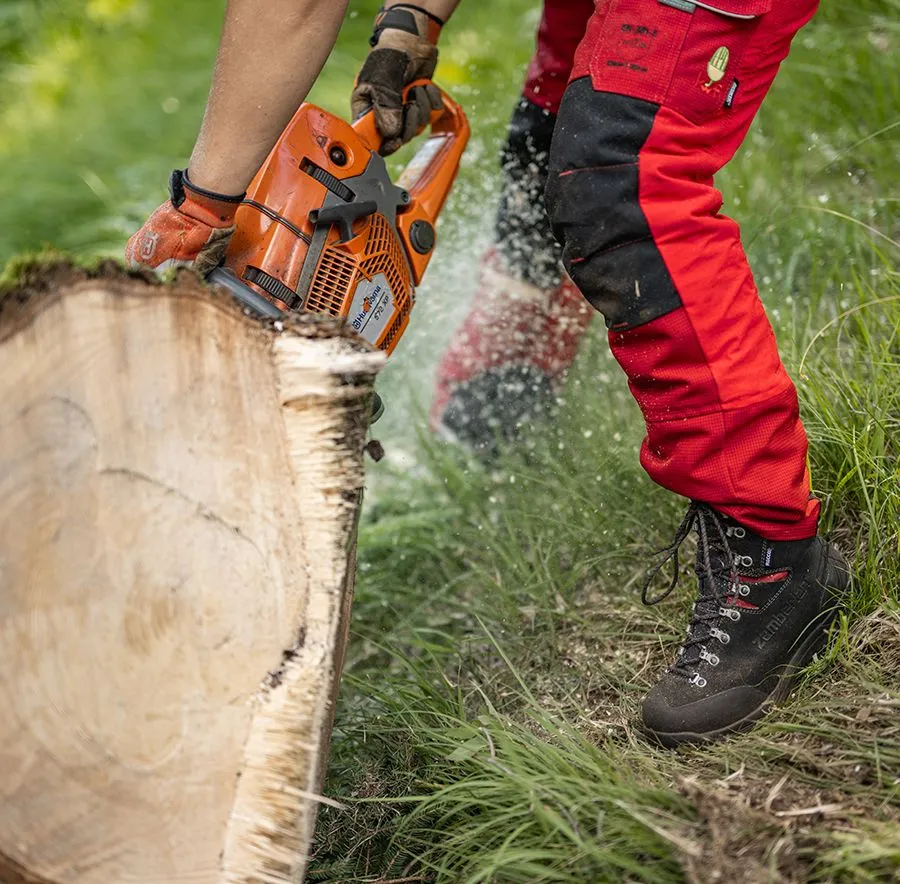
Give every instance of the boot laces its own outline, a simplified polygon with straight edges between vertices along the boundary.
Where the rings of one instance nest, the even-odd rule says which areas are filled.
[[[740,612],[729,604],[729,599],[738,592],[739,576],[734,568],[735,558],[728,541],[727,530],[720,517],[713,509],[693,500],[677,530],[672,544],[658,551],[660,559],[648,575],[642,590],[642,602],[649,606],[659,604],[675,590],[679,577],[679,556],[680,548],[695,527],[697,532],[697,560],[695,568],[699,584],[699,596],[693,607],[686,637],[669,671],[690,680],[692,684],[702,687],[707,683],[697,670],[698,663],[706,662],[713,666],[718,665],[719,657],[705,646],[714,638],[723,647],[730,639],[728,633],[716,625],[722,616],[734,621],[740,619]],[[666,589],[655,597],[650,596],[650,586],[668,562],[672,561],[672,577]]]

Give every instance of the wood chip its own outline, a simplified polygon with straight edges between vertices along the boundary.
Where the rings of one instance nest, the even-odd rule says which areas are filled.
[[[788,779],[788,774],[784,774],[778,782],[771,789],[764,803],[764,809],[767,813],[771,812],[772,803],[780,792],[784,785]]]
[[[826,816],[846,815],[855,811],[845,811],[843,805],[834,803],[776,812],[774,815],[780,818],[793,818],[805,816],[819,815]]]

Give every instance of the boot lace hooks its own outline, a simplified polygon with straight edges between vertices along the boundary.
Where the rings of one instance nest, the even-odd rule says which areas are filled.
[[[728,634],[717,628],[714,623],[723,615],[737,621],[741,613],[728,607],[728,597],[736,592],[739,578],[733,566],[734,560],[726,529],[717,513],[705,504],[693,501],[677,530],[672,544],[656,553],[662,557],[648,575],[643,587],[642,600],[645,605],[655,605],[667,598],[677,586],[679,574],[679,550],[693,528],[697,529],[697,571],[700,582],[700,596],[694,606],[686,638],[670,671],[690,679],[692,684],[701,687],[707,683],[695,668],[702,660],[714,666],[719,664],[719,657],[707,651],[705,643],[714,637],[724,645],[730,640]],[[650,596],[650,585],[671,559],[672,577],[666,589],[655,597]]]
[[[696,526],[698,535],[698,563],[701,567],[701,576],[705,577],[710,587],[717,587],[717,576],[725,570],[730,570],[733,557],[727,538],[727,532],[716,512],[706,505],[696,501],[692,501],[676,532],[672,544],[655,552],[661,558],[648,574],[642,589],[642,603],[649,606],[659,604],[672,593],[678,584],[680,561],[679,555],[681,547],[690,534],[691,530]],[[655,597],[650,597],[650,588],[653,582],[662,571],[668,561],[672,561],[672,577],[666,589]],[[721,565],[714,566],[711,551],[713,547],[724,552],[724,560]],[[721,595],[720,600],[724,601],[727,593]],[[710,525],[714,527],[710,535]]]

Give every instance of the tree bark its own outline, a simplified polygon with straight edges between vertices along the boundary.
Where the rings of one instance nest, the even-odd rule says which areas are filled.
[[[231,300],[183,274],[175,286],[163,286],[107,268],[95,276],[55,267],[0,299],[0,883],[55,884],[298,882],[303,877],[318,804],[354,582],[355,535],[363,481],[362,455],[374,378],[384,358],[334,322],[304,317],[273,325],[245,315]]]

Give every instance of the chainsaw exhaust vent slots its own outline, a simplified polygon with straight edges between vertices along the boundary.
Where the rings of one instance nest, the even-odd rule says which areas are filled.
[[[417,287],[434,252],[436,222],[456,175],[470,129],[461,108],[442,92],[442,107],[431,114],[428,136],[398,179],[403,186],[395,186],[378,151],[383,143],[370,111],[352,125],[313,105],[303,103],[256,176],[236,216],[236,230],[222,267],[212,272],[209,281],[224,285],[255,312],[273,316],[269,308],[259,309],[262,298],[278,313],[302,311],[340,317],[371,345],[390,354],[408,325]]]

